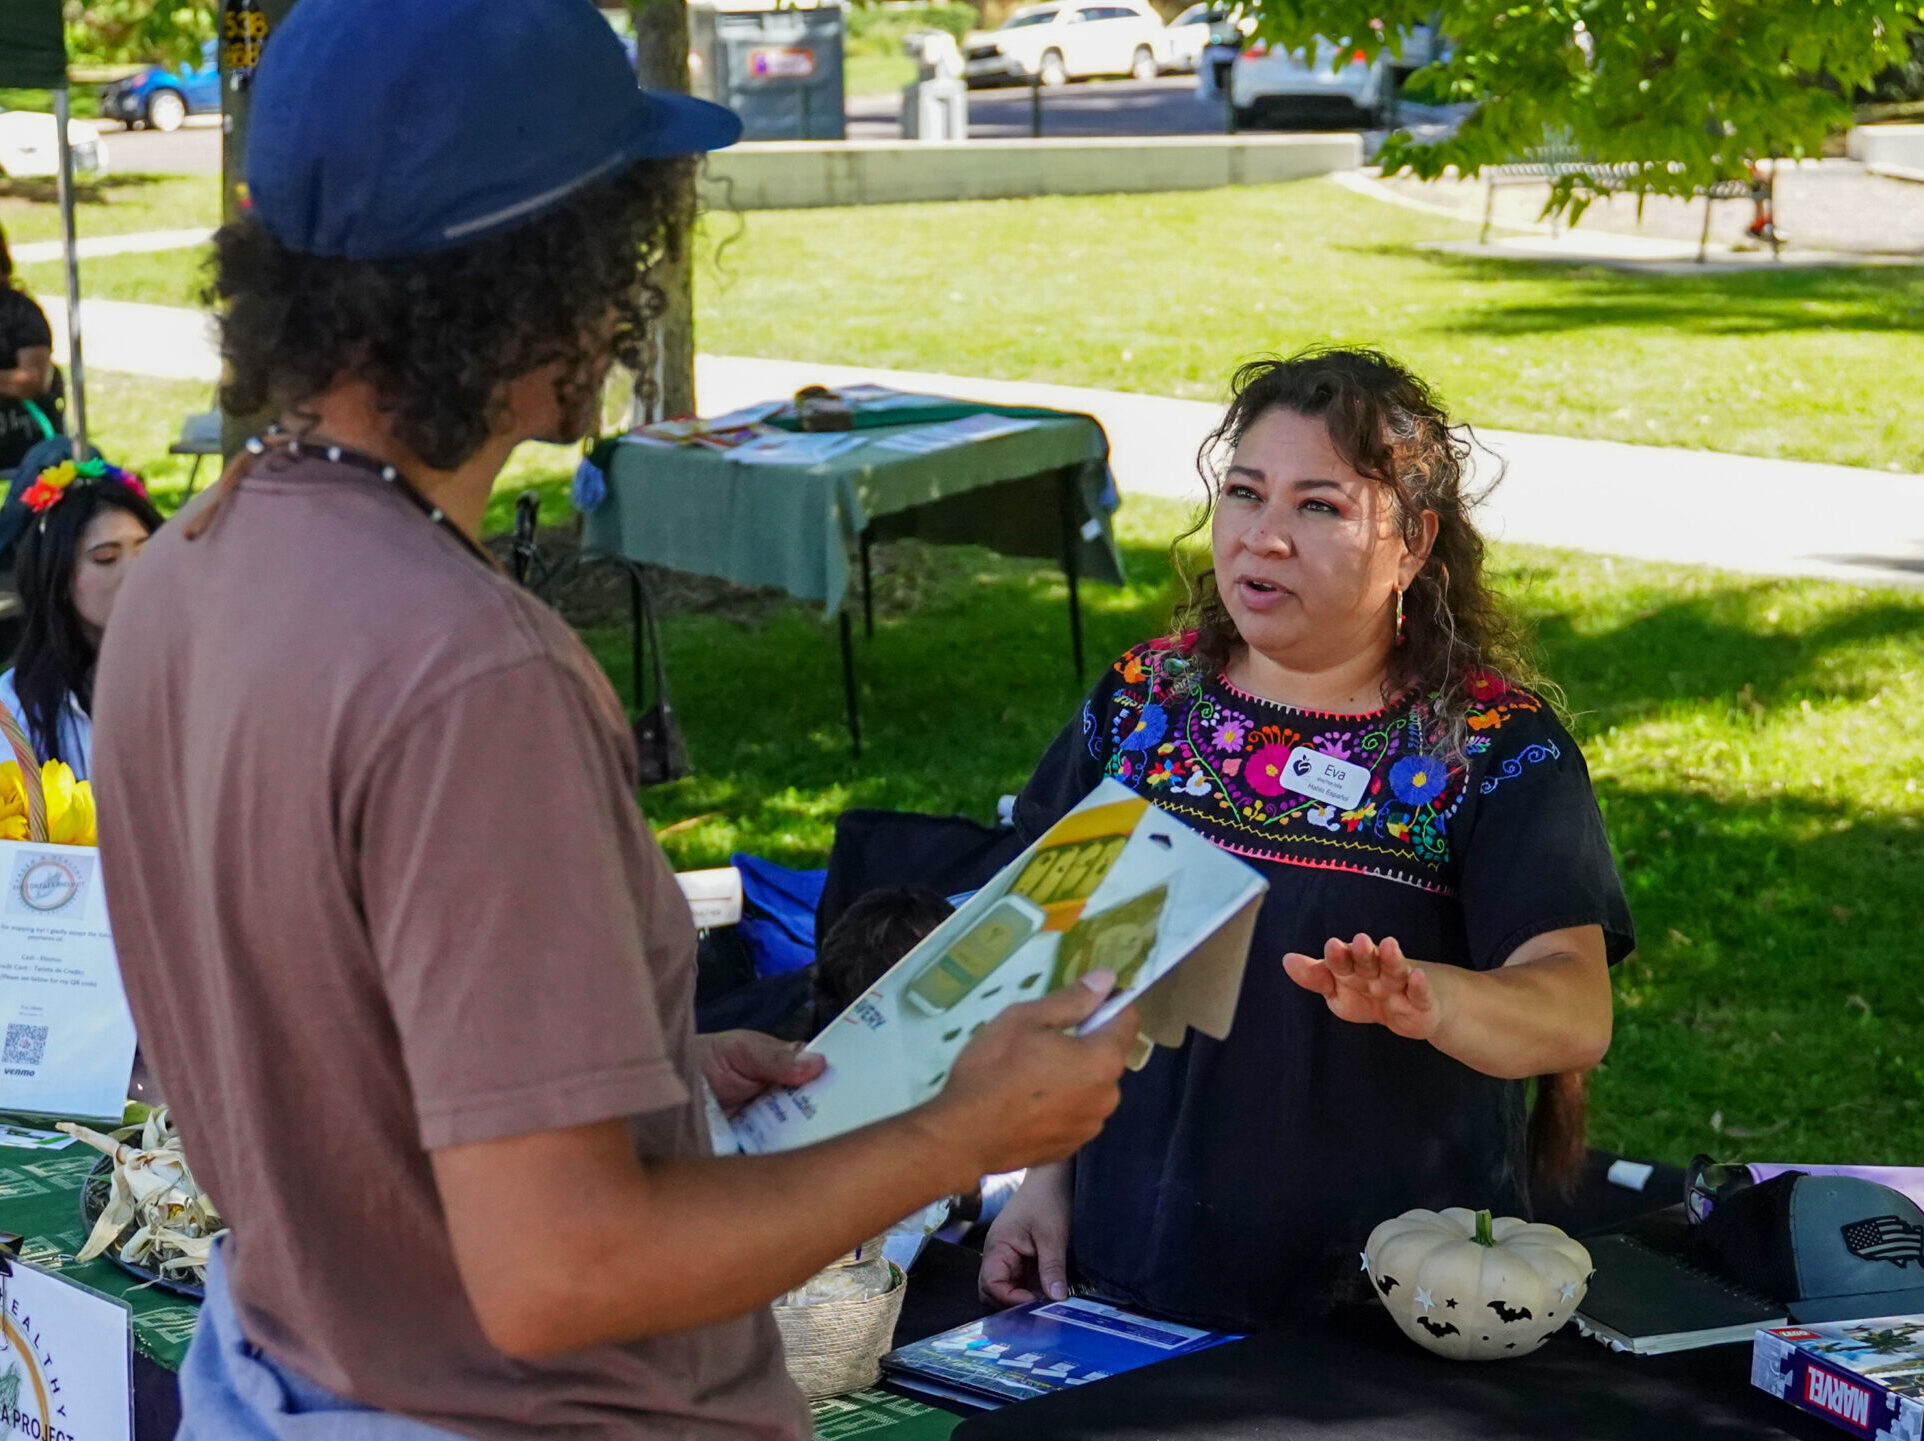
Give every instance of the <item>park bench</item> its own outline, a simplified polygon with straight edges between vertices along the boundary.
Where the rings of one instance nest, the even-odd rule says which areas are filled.
[[[1551,144],[1527,150],[1520,159],[1485,168],[1486,199],[1479,244],[1488,244],[1497,187],[1550,184],[1568,176],[1583,175],[1599,193],[1619,193],[1632,189],[1636,180],[1650,166],[1633,162],[1600,162],[1587,158],[1575,146]],[[1726,180],[1695,188],[1692,196],[1704,198],[1705,210],[1697,260],[1705,261],[1713,204],[1719,200],[1750,199],[1754,191],[1750,180]],[[1771,197],[1775,175],[1764,175],[1760,182],[1767,199]],[[1769,235],[1774,259],[1780,252],[1774,225]]]

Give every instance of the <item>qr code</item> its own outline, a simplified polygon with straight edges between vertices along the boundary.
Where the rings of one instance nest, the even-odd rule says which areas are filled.
[[[0,1052],[0,1065],[36,1065],[43,1064],[49,1030],[48,1026],[39,1026],[11,1023],[6,1028],[3,1052]]]

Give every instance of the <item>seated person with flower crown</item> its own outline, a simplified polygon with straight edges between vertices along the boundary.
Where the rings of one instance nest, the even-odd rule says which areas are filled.
[[[63,762],[83,781],[90,773],[92,693],[98,648],[123,578],[162,519],[138,477],[96,458],[77,464],[70,459],[58,461],[33,476],[19,475],[0,513],[0,537],[11,536],[15,583],[23,610],[23,630],[12,668],[0,675],[0,701],[21,726],[41,760]]]

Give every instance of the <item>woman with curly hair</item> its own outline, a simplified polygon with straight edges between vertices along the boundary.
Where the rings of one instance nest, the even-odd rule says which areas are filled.
[[[1600,1061],[1612,1031],[1608,967],[1632,949],[1633,929],[1581,754],[1519,655],[1513,632],[1489,588],[1465,489],[1469,442],[1417,378],[1375,351],[1317,349],[1245,366],[1206,457],[1227,461],[1211,478],[1211,568],[1194,578],[1174,634],[1125,653],[1043,759],[1015,806],[1018,829],[1034,837],[1107,775],[1124,782],[1259,869],[1268,880],[1232,1034],[1221,1042],[1196,1035],[1126,1079],[1117,1117],[1072,1163],[1035,1170],[990,1234],[981,1276],[986,1294],[1003,1304],[1063,1293],[1072,1279],[1099,1297],[1237,1331],[1315,1312],[1367,1285],[1356,1259],[1372,1226],[1411,1207],[1469,1206],[1528,1215],[1523,1080],[1548,1074],[1546,1117],[1562,1121],[1558,1163],[1569,1166],[1575,1073]]]

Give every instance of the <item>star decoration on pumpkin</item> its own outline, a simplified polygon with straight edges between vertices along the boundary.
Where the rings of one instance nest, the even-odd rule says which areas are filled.
[[[1565,1281],[1560,1290],[1560,1298],[1566,1302],[1573,1299],[1578,1288],[1578,1283],[1574,1281]]]
[[[1427,1313],[1434,1309],[1435,1303],[1430,1291],[1419,1287],[1415,1296],[1415,1304]]]
[[[1360,1253],[1361,1261],[1361,1270],[1367,1274],[1371,1269],[1371,1265],[1367,1252]]]

